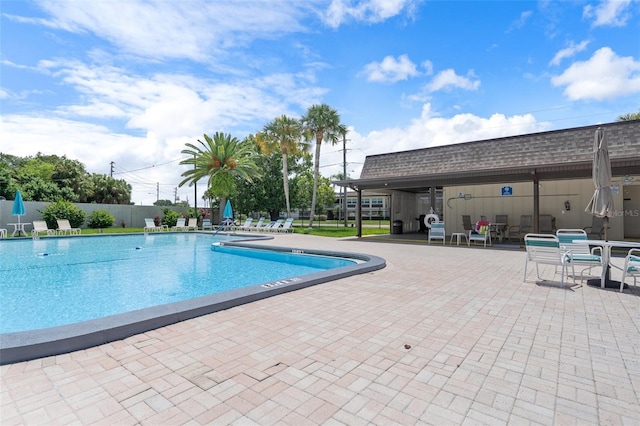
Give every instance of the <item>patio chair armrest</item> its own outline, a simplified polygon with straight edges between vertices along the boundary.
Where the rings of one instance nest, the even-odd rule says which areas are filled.
[[[602,256],[603,248],[600,246],[596,246],[591,249],[591,254],[594,255],[596,254],[596,251],[600,253],[596,255]]]

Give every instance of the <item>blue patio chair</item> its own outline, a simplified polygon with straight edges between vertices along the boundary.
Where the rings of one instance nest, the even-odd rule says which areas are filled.
[[[444,222],[433,222],[430,227],[428,239],[428,244],[430,244],[431,240],[436,240],[441,239],[444,246],[445,242],[445,226]]]

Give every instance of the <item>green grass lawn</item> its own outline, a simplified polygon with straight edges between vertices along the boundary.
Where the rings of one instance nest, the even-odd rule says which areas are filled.
[[[343,222],[337,223],[336,221],[326,222],[315,222],[313,228],[309,229],[307,221],[296,220],[293,226],[294,232],[320,236],[339,238],[345,237],[356,236],[356,231],[355,224],[349,223],[349,227],[345,227]],[[389,233],[389,221],[363,221],[362,235],[376,235]],[[113,227],[104,229],[100,233],[107,234],[136,233],[142,233],[144,228],[121,228]],[[96,234],[100,232],[96,229],[82,229],[82,235]]]

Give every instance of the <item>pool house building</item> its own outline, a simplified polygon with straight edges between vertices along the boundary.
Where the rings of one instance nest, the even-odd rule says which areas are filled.
[[[607,139],[613,179],[611,187],[614,197],[615,215],[610,218],[608,234],[610,239],[640,238],[640,120],[632,120],[462,143],[376,155],[366,157],[360,178],[336,182],[339,186],[346,186],[357,194],[356,208],[360,205],[363,192],[389,195],[390,220],[395,224],[400,224],[402,233],[417,232],[424,230],[419,219],[433,210],[445,224],[446,235],[464,231],[462,216],[470,216],[472,222],[485,218],[493,223],[497,215],[508,218],[507,226],[518,225],[522,216],[530,216],[532,220],[532,231],[547,231],[546,226],[541,227],[540,218],[551,218],[552,228],[591,228],[594,218],[585,209],[594,192],[592,177],[593,145],[595,132],[599,127],[603,129]],[[357,234],[361,235],[360,221]]]

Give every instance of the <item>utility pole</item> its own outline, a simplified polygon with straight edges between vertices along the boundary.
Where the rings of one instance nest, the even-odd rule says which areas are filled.
[[[344,227],[348,227],[347,204],[347,187],[346,184],[343,188],[343,205]],[[346,153],[346,132],[343,135],[343,180],[347,181],[347,175],[346,168],[347,170]]]
[[[157,182],[156,186],[156,190],[157,200],[155,201],[159,201],[159,182]]]
[[[174,187],[174,204],[177,204],[178,199],[177,198],[177,187]]]
[[[110,164],[110,175],[111,179],[113,177],[114,167],[114,161],[111,161]]]

